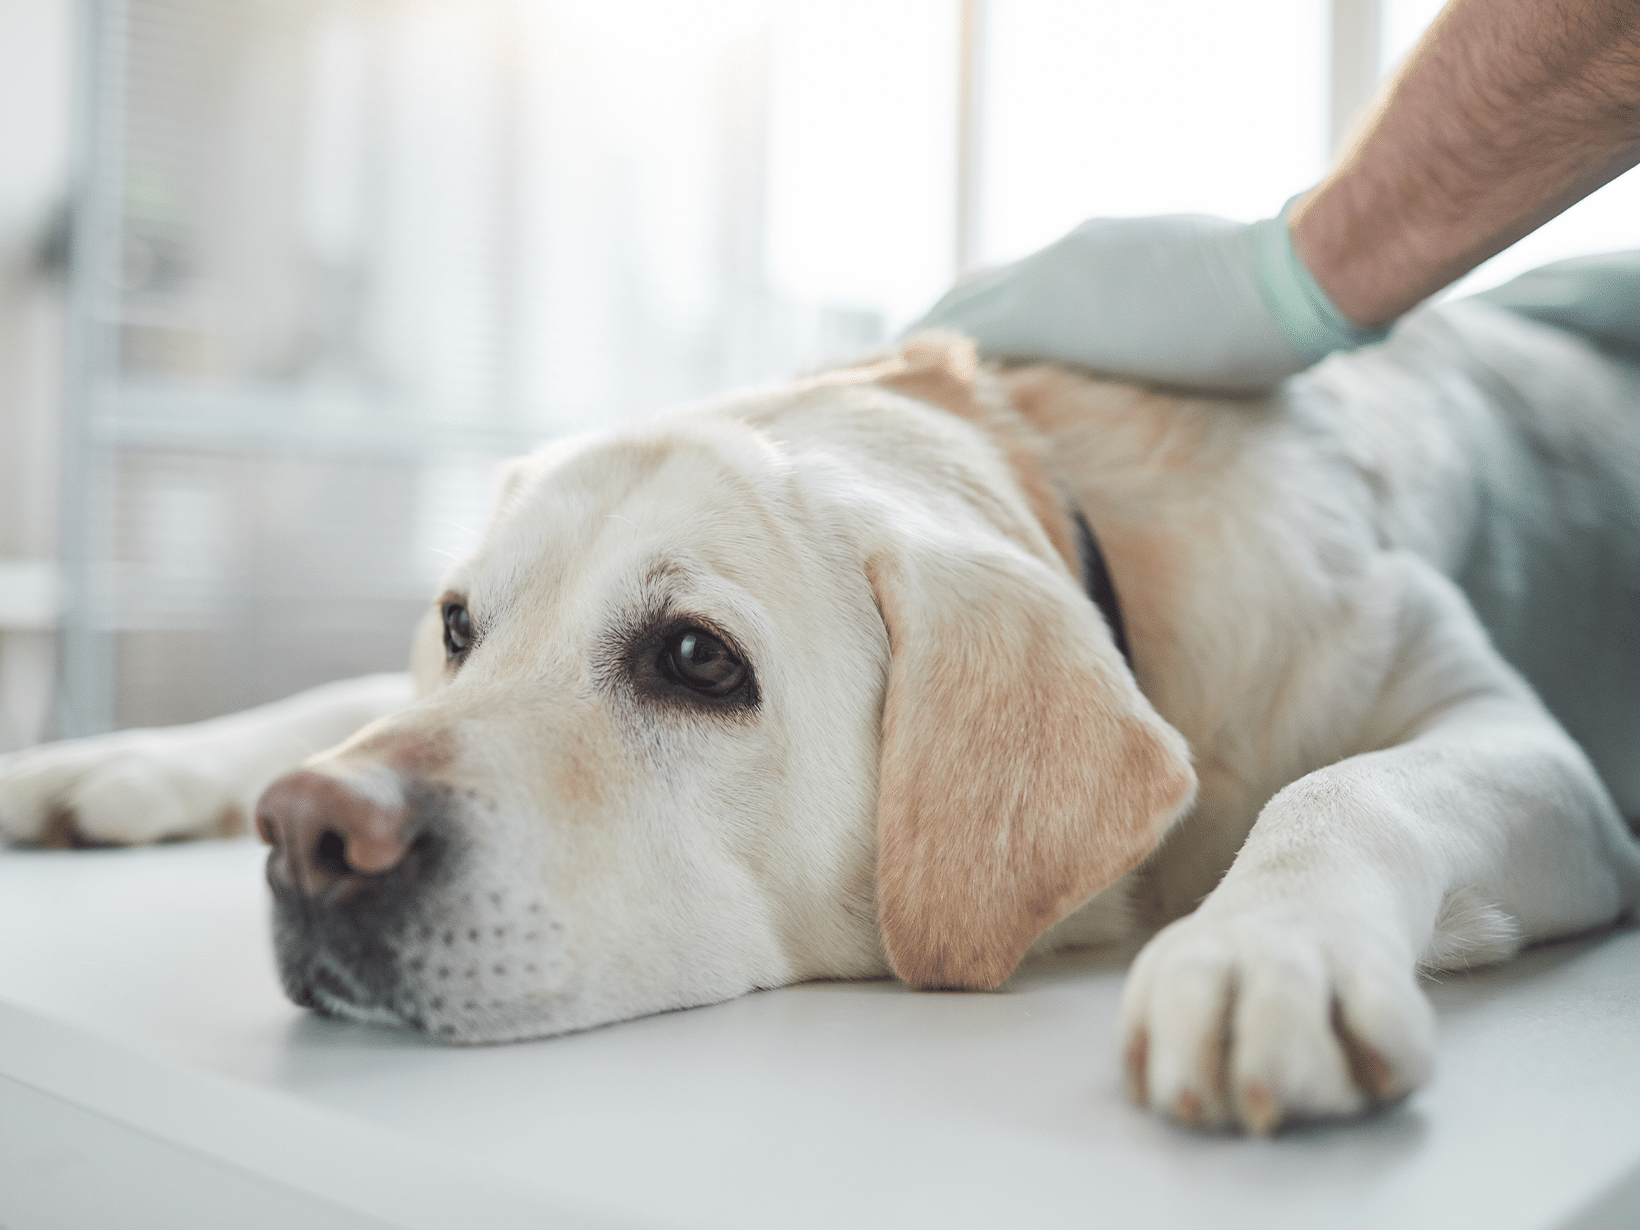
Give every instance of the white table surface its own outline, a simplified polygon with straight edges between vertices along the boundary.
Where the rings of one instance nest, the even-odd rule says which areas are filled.
[[[464,1050],[314,1017],[283,1000],[272,967],[260,846],[240,840],[122,852],[0,852],[0,1227],[364,1226],[761,1227],[1173,1226],[1514,1228],[1640,1226],[1640,929],[1535,950],[1508,966],[1431,985],[1441,1024],[1438,1076],[1408,1103],[1363,1121],[1258,1140],[1177,1130],[1127,1105],[1120,1091],[1113,1020],[1123,964],[1116,954],[1082,954],[1031,965],[1001,994],[918,994],[890,982],[811,984],[541,1042]]]

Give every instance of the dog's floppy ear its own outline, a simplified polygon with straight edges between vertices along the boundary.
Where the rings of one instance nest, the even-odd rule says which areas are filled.
[[[867,567],[889,635],[892,662],[883,716],[878,827],[878,907],[881,932],[893,968],[907,983],[924,988],[990,988],[1006,978],[1038,935],[1139,864],[1194,796],[1195,780],[1183,738],[1162,720],[1139,691],[1096,610],[1066,571],[998,535],[976,545],[967,533],[938,550],[924,535],[910,545],[882,550]]]
[[[991,987],[1006,978],[1040,934],[1139,864],[1197,793],[1186,744],[1142,695],[1101,617],[1073,576],[1074,548],[1067,542],[1064,512],[1007,402],[986,398],[969,342],[930,334],[860,374],[979,426],[1009,465],[1030,519],[1049,535],[1037,546],[970,502],[939,525],[907,526],[873,553],[867,567],[891,646],[877,809],[877,918],[895,973],[917,987]]]

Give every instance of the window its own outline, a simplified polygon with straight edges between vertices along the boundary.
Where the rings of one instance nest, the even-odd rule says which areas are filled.
[[[951,0],[797,6],[740,0],[589,5],[573,0],[126,0],[106,0],[83,35],[86,183],[76,220],[67,496],[62,537],[65,645],[58,720],[65,732],[174,721],[240,707],[339,675],[400,667],[413,623],[451,557],[472,544],[486,514],[493,464],[546,438],[858,354],[902,327],[950,281],[956,27]]]
[[[1256,219],[1321,177],[1338,134],[1437,7],[1429,0],[1184,0],[1158,7],[1099,0],[611,0],[88,0],[78,39],[81,166],[67,326],[71,381],[59,400],[43,321],[61,309],[48,292],[0,285],[0,497],[0,751],[41,734],[188,720],[270,699],[329,678],[402,665],[411,628],[443,569],[483,528],[494,462],[550,437],[853,356],[894,336],[946,287],[959,267],[1013,259],[1091,216],[1193,211]],[[1572,251],[1632,246],[1640,185],[1621,181],[1471,276],[1472,286]],[[69,0],[0,8],[0,90],[66,52]],[[45,156],[0,167],[0,246],[33,253],[46,212],[35,189],[31,232],[6,212],[13,182],[61,163]],[[62,680],[47,724],[43,619],[60,580]],[[63,494],[52,571],[49,422],[62,399]],[[66,119],[11,134],[66,146]],[[38,114],[44,86],[9,112]]]

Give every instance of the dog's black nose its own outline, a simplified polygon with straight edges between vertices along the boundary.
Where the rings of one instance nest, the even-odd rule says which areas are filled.
[[[335,895],[336,891],[392,870],[406,857],[417,835],[406,807],[402,780],[388,768],[380,767],[356,779],[303,770],[285,775],[266,788],[255,809],[258,834],[273,848],[267,875],[275,888],[290,888],[305,896]]]

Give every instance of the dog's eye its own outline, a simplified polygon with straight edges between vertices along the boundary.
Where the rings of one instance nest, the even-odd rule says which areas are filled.
[[[473,629],[470,615],[464,603],[455,601],[445,602],[442,610],[444,629],[444,641],[448,655],[452,658],[460,656],[471,646],[473,639]]]
[[[747,666],[719,639],[699,629],[685,629],[668,638],[663,656],[663,667],[676,681],[704,695],[724,696],[734,691],[747,679]]]

